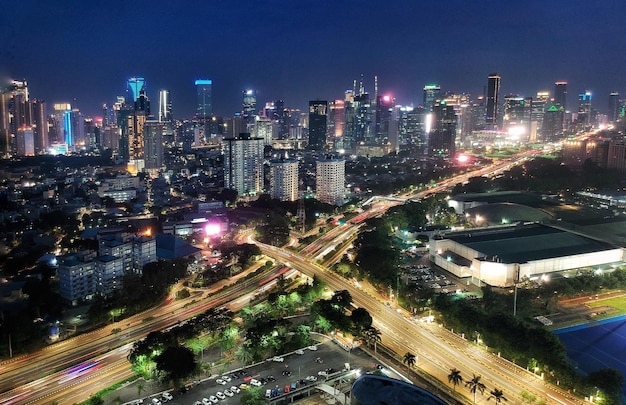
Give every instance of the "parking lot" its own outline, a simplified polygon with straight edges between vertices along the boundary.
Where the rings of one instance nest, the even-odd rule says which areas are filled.
[[[255,364],[249,367],[230,370],[220,375],[206,380],[195,382],[186,392],[180,391],[168,391],[172,398],[163,397],[163,394],[155,395],[143,399],[143,405],[156,405],[163,404],[182,405],[239,404],[241,393],[253,386],[259,386],[263,393],[270,396],[279,397],[288,391],[314,385],[325,381],[327,375],[337,374],[346,368],[347,364],[352,369],[360,369],[364,372],[370,371],[376,368],[376,361],[358,348],[349,353],[333,342],[325,342]]]

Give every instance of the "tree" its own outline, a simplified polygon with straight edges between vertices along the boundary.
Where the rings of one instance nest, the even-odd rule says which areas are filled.
[[[381,342],[381,331],[376,328],[372,326],[371,326],[364,331],[364,336],[366,341],[369,345],[373,345],[375,350],[375,354],[377,351],[377,344]]]
[[[262,391],[261,388],[254,387],[247,390],[243,391],[241,396],[240,403],[243,405],[262,405],[266,403],[266,400]]]
[[[482,376],[478,375],[478,376],[474,374],[472,379],[467,381],[466,381],[465,385],[473,395],[474,399],[474,405],[476,402],[476,393],[479,392],[483,395],[486,388],[486,386],[480,381]]]
[[[490,392],[490,396],[487,399],[488,401],[493,398],[495,402],[499,404],[503,401],[508,401],[508,400],[504,395],[503,391],[499,389],[495,388]]]
[[[463,377],[461,376],[461,372],[455,368],[453,368],[448,376],[448,381],[453,384],[454,389],[456,392],[456,386],[461,383],[463,382]]]
[[[143,383],[142,382],[138,382],[136,386],[137,390],[138,397],[140,397],[142,392],[145,390],[145,387]]]
[[[416,361],[416,356],[413,354],[409,352],[406,352],[403,358],[403,363],[407,365],[407,371],[410,372],[410,369],[415,365]]]
[[[167,348],[158,356],[155,359],[157,369],[164,374],[163,379],[167,381],[172,381],[176,384],[181,380],[193,374],[197,369],[197,364],[195,360],[193,352],[188,348],[181,346],[172,346]]]

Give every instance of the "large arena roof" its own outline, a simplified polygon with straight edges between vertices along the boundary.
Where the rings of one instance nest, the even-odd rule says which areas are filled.
[[[478,229],[455,234],[447,234],[446,238],[481,253],[485,256],[504,263],[523,263],[531,261],[555,258],[571,255],[599,252],[616,248],[614,245],[589,238],[573,233],[539,224],[486,229]]]

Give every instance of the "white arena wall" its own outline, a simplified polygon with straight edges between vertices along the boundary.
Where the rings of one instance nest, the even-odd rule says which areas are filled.
[[[503,263],[496,257],[485,258],[483,254],[451,240],[430,240],[430,258],[433,263],[456,276],[460,278],[471,277],[473,283],[482,282],[497,287],[509,287],[514,284],[518,266],[520,279],[525,277],[532,278],[540,277],[545,274],[587,267],[594,267],[624,261],[625,257],[625,250],[619,247],[612,249],[589,253],[551,258],[531,261],[524,263]],[[448,259],[446,252],[450,252],[471,261],[471,266],[460,265]]]

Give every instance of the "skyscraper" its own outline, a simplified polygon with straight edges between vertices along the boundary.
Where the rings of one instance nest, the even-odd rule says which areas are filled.
[[[453,104],[449,106],[445,100],[438,100],[433,107],[433,117],[432,128],[429,134],[428,138],[429,154],[436,156],[453,156],[455,152],[456,128],[457,118]]]
[[[344,205],[345,183],[345,160],[331,157],[319,159],[316,164],[316,192],[317,200],[329,204],[339,206]]]
[[[252,138],[249,133],[242,133],[234,138],[224,139],[224,177],[225,187],[236,190],[239,196],[253,196],[262,192],[264,185],[263,163],[264,151],[264,138]]]
[[[212,103],[212,80],[206,79],[199,79],[195,80],[196,92],[197,97],[196,106],[196,114],[197,118],[201,119],[205,119],[211,116],[213,112]]]
[[[556,81],[555,84],[554,101],[554,105],[562,107],[565,112],[567,108],[566,104],[567,88],[567,81]]]
[[[423,89],[423,106],[426,111],[431,112],[436,100],[440,99],[441,90],[440,85],[436,84],[426,84]]]
[[[390,95],[386,95],[382,96],[377,96],[376,103],[375,126],[375,143],[381,145],[386,145],[389,141],[389,135],[391,130],[390,125],[391,125],[392,111],[395,101],[395,99]]]
[[[608,109],[608,118],[610,122],[616,122],[620,117],[620,109],[621,105],[618,92],[611,92],[609,96]]]
[[[169,92],[168,90],[160,90],[159,95],[159,99],[158,122],[168,122],[172,120],[172,105]]]
[[[497,129],[498,125],[499,115],[499,100],[500,82],[501,78],[498,73],[493,73],[488,76],[486,110],[485,120],[487,129],[493,130]]]
[[[294,159],[281,159],[270,161],[270,194],[271,198],[283,201],[294,201],[298,199],[298,161]]]
[[[525,98],[514,95],[507,95],[505,97],[503,123],[503,130],[507,132],[512,137],[518,140],[526,142],[530,139],[532,97]]]
[[[157,121],[150,117],[145,123],[144,128],[144,147],[145,169],[151,171],[158,172],[163,166],[164,157],[163,148],[163,136],[165,129],[166,123]]]
[[[312,101],[309,101],[309,148],[316,150],[322,150],[326,148],[327,128],[327,120],[328,102],[325,100],[316,100]]]
[[[254,118],[256,114],[256,93],[253,89],[248,89],[243,92],[243,106],[242,115],[247,124],[254,124]]]
[[[547,104],[550,100],[550,96],[549,92],[545,91],[541,91],[537,93],[536,97],[532,99],[531,106],[531,128],[535,124],[537,133],[542,137],[542,130],[544,114],[547,108]]]
[[[130,102],[135,102],[140,95],[141,91],[145,91],[145,79],[142,77],[130,77],[127,82],[127,89],[129,96]]]
[[[579,100],[578,115],[577,122],[583,125],[587,126],[592,124],[592,109],[591,104],[592,98],[592,94],[589,90],[584,93],[579,94]]]

